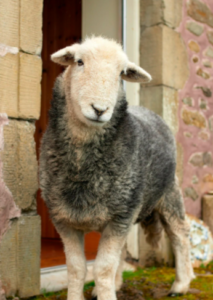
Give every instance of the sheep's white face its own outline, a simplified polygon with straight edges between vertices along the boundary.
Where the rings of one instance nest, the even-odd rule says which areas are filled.
[[[118,97],[121,86],[121,79],[136,82],[148,82],[151,80],[151,76],[141,68],[130,62],[119,44],[114,41],[102,38],[103,37],[93,37],[80,44],[75,44],[58,51],[51,56],[52,60],[60,64],[69,66],[67,70],[68,74],[70,71],[69,81],[70,79],[69,85],[70,89],[69,93],[74,111],[80,121],[89,126],[95,126],[102,125],[111,119]]]

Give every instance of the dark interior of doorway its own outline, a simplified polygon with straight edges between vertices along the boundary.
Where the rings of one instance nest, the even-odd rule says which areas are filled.
[[[61,66],[57,65],[50,61],[50,55],[56,51],[81,40],[82,8],[82,0],[44,0],[43,21],[43,40],[42,59],[43,63],[42,84],[41,107],[41,114],[40,118],[36,123],[35,141],[36,141],[37,156],[39,156],[39,148],[41,138],[46,128],[48,120],[48,112],[50,105],[52,94],[52,90],[54,83],[56,77],[64,70]],[[41,195],[40,191],[37,192],[37,200],[38,214],[41,216],[42,228],[41,268],[66,264],[65,263],[65,257],[62,244],[59,236],[49,218],[48,212]],[[85,235],[85,254],[87,259],[91,260],[95,258],[100,237],[98,233],[92,233]]]

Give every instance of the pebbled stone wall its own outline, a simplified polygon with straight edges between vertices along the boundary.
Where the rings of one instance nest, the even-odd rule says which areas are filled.
[[[202,211],[201,200],[203,195],[213,189],[213,161],[212,156],[213,146],[213,0],[141,0],[141,64],[153,77],[152,83],[141,87],[141,96],[140,103],[162,116],[168,124],[176,137],[177,147],[177,168],[176,172],[182,189],[187,212],[201,218]]]
[[[178,116],[179,128],[176,137],[177,141],[182,149],[183,155],[183,171],[181,183],[187,212],[201,218],[202,209],[201,200],[204,194],[213,190],[213,130],[213,73],[213,4],[212,0],[184,0],[182,8],[182,20],[176,31],[180,33],[186,49],[188,59],[189,75],[183,88],[178,90]]]

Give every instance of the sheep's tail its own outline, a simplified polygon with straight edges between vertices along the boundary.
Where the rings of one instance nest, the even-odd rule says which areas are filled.
[[[141,223],[142,228],[144,228],[144,232],[146,236],[146,240],[151,246],[155,248],[159,248],[160,246],[160,244],[159,243],[162,236],[163,227],[161,222],[159,213],[155,210],[153,210],[151,214],[144,220]]]

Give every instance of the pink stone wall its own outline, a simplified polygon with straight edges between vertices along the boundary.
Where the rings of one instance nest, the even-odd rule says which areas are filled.
[[[177,31],[181,33],[184,42],[188,53],[188,65],[190,72],[189,77],[183,89],[179,91],[179,107],[178,111],[179,125],[179,130],[177,134],[177,140],[181,145],[183,149],[183,175],[182,188],[187,212],[199,217],[201,217],[202,211],[201,199],[204,194],[213,190],[213,67],[213,0],[183,0],[183,16],[182,21]]]
[[[18,207],[16,205],[14,201],[11,193],[5,184],[3,178],[3,164],[1,160],[1,155],[0,157],[0,242],[5,232],[6,232],[10,225],[10,220],[12,219],[20,216],[20,211]],[[4,125],[8,124],[8,119],[6,114],[0,114],[0,153],[3,149],[4,145],[3,133],[3,129]]]

